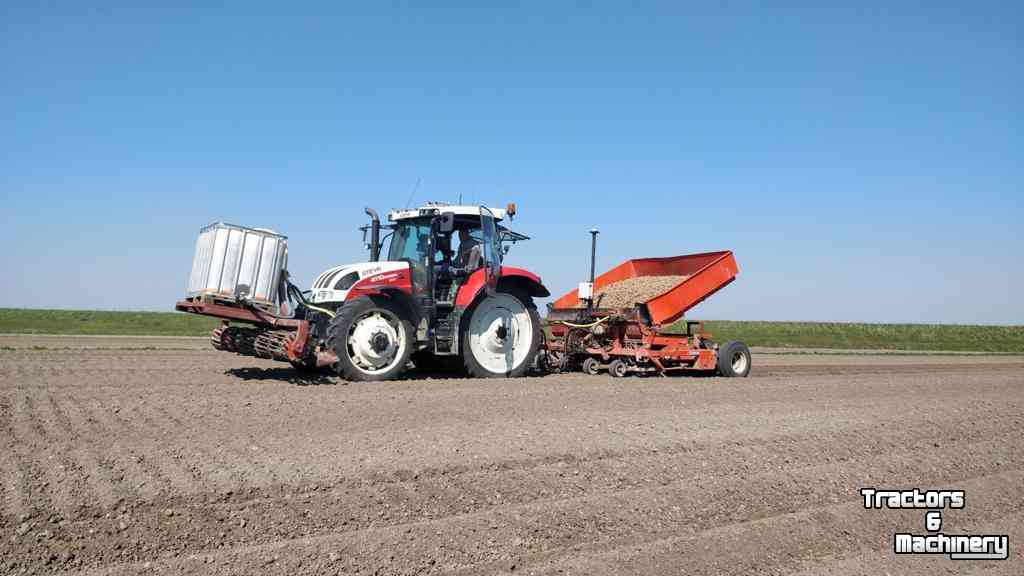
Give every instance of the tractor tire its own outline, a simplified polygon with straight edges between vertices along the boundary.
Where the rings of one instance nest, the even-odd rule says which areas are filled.
[[[414,346],[414,329],[403,308],[384,297],[362,296],[344,304],[329,324],[327,334],[327,346],[334,351],[338,359],[335,367],[339,376],[348,381],[379,381],[397,378],[406,368]]]
[[[522,377],[533,365],[542,341],[542,333],[539,315],[531,297],[521,290],[509,287],[500,287],[493,296],[485,295],[470,307],[462,318],[460,329],[460,344],[462,361],[467,374],[475,378]]]
[[[729,341],[719,346],[717,362],[717,371],[720,376],[727,377],[748,377],[752,366],[750,352],[747,346],[741,342]]]

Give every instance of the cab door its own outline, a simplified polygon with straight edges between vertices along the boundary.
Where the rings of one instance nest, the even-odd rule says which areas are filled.
[[[500,244],[500,239],[497,232],[496,220],[492,212],[486,206],[480,206],[481,228],[482,237],[481,248],[482,263],[485,276],[485,287],[488,295],[493,295],[496,291],[497,283],[501,273]]]

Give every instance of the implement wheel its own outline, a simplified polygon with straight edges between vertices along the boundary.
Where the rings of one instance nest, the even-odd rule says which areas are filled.
[[[586,358],[582,364],[582,371],[589,375],[595,375],[599,374],[600,370],[600,363],[597,359],[593,358]]]
[[[628,371],[628,366],[624,361],[620,359],[616,359],[611,362],[608,367],[609,374],[613,377],[619,378],[627,376]]]
[[[718,350],[717,371],[720,376],[727,377],[748,377],[752,366],[750,352],[747,346],[741,342],[730,341],[721,345]]]

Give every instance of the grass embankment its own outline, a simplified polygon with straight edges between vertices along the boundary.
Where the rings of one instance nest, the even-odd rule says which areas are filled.
[[[220,321],[212,318],[176,312],[127,312],[19,309],[0,308],[0,333],[23,334],[102,335],[203,336],[207,336]]]
[[[739,340],[753,346],[788,348],[876,349],[931,351],[962,351],[1024,354],[1024,326],[999,326],[776,322],[707,321],[705,325],[716,341]],[[130,312],[0,309],[0,333],[36,334],[193,336],[206,336],[218,323],[216,319],[175,312]]]
[[[739,340],[752,346],[792,348],[863,349],[911,350],[920,351],[960,351],[1002,353],[1024,353],[1024,326],[935,325],[931,324],[895,324],[729,321],[707,321],[704,326],[716,341]]]

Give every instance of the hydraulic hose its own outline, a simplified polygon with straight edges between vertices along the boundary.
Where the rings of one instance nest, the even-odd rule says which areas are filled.
[[[550,322],[553,322],[562,324],[571,328],[588,329],[607,321],[609,317],[605,317],[593,322],[588,324],[579,324],[571,323],[566,321],[558,320],[554,320]]]
[[[289,292],[293,294],[302,305],[309,309],[323,313],[332,318],[335,318],[335,313],[327,309],[312,305],[304,296],[297,286],[288,281],[288,286]]]

